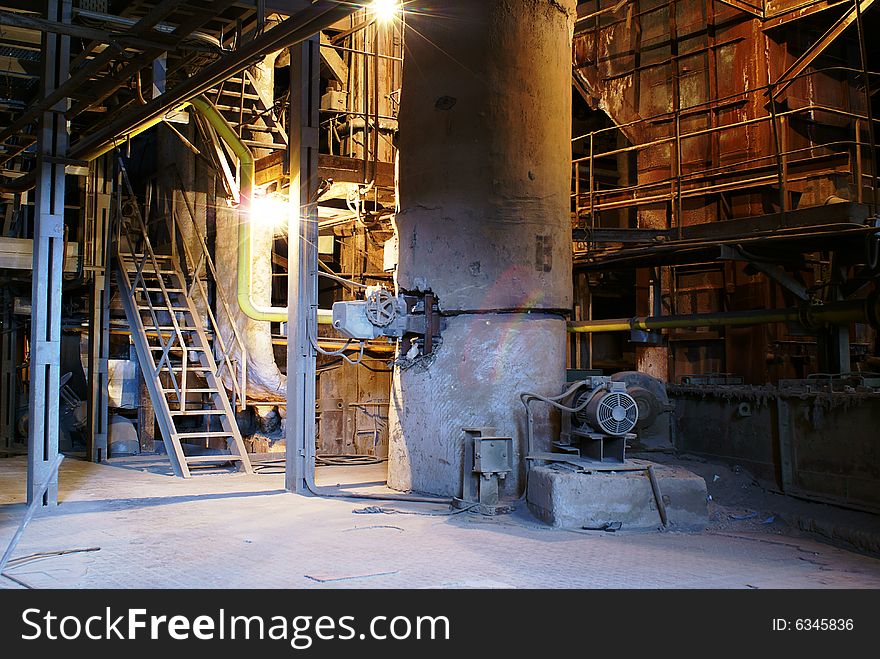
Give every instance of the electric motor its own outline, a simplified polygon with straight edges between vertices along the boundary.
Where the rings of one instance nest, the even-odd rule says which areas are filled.
[[[588,426],[598,432],[616,436],[625,435],[633,430],[638,422],[639,414],[639,407],[634,398],[624,391],[615,388],[610,390],[603,388],[583,391],[576,396],[573,407],[578,408],[589,398],[589,403],[573,415],[576,425],[581,427]]]

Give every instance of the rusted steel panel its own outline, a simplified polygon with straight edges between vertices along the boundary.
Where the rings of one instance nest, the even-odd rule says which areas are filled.
[[[828,15],[803,17],[794,28],[781,27],[768,32],[756,16],[733,7],[703,0],[637,0],[618,10],[578,23],[573,61],[596,106],[608,113],[631,143],[637,146],[638,190],[598,193],[592,204],[600,210],[640,199],[638,225],[650,229],[762,214],[778,202],[777,140],[766,90],[827,27]],[[856,75],[839,71],[813,72],[794,81],[776,112],[785,115],[777,121],[779,149],[796,152],[786,159],[800,166],[800,175],[784,182],[793,194],[791,203],[801,207],[823,203],[831,195],[851,197],[851,164],[830,174],[825,164],[809,160],[818,156],[853,150],[853,118],[845,113],[866,111]],[[858,58],[851,36],[829,45],[827,57],[857,64]],[[772,11],[783,12],[800,8],[796,0],[776,2]],[[690,194],[688,203],[672,201],[679,192],[705,190],[705,194]],[[722,210],[718,205],[719,185],[726,198]],[[581,13],[600,10],[599,3],[592,3]],[[827,142],[842,143],[839,147],[816,146]],[[653,203],[655,196],[671,198]]]
[[[674,239],[680,230],[705,223],[755,217],[779,212],[823,205],[832,197],[858,200],[855,114],[867,112],[859,74],[840,67],[859,68],[860,62],[854,31],[840,37],[771,105],[771,85],[822,35],[839,11],[821,12],[835,0],[806,5],[804,0],[754,0],[755,12],[708,0],[634,0],[618,10],[578,22],[573,56],[577,75],[592,98],[591,106],[608,114],[632,146],[625,158],[637,167],[621,172],[616,185],[602,155],[609,148],[596,134],[594,163],[583,162],[580,172],[603,171],[579,182],[578,219],[584,226],[609,227],[630,217],[628,227],[668,230]],[[672,373],[708,371],[725,364],[758,383],[792,374],[799,357],[776,359],[775,342],[794,345],[784,326],[729,331],[699,347],[693,341],[672,351]],[[741,266],[730,268],[730,281],[707,281],[688,295],[664,285],[663,291],[676,313],[785,305],[780,288],[762,276],[746,275]],[[603,9],[598,2],[582,3],[581,16]],[[861,145],[861,172],[868,172],[868,146]],[[640,364],[659,348],[639,347]],[[766,24],[755,14],[765,10],[777,18]],[[637,306],[644,306],[646,292],[638,291]],[[861,141],[867,142],[866,123],[862,120]]]

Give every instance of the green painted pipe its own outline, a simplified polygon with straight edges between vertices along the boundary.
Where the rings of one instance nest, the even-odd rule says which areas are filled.
[[[254,302],[251,296],[251,279],[252,249],[250,216],[255,176],[255,160],[249,148],[245,145],[232,127],[215,106],[201,95],[190,99],[191,104],[216,131],[219,137],[226,142],[240,161],[239,208],[240,219],[239,226],[239,245],[237,275],[237,300],[240,308],[244,314],[253,319],[263,321],[288,322],[288,307],[276,307],[261,305]],[[332,311],[319,309],[317,313],[317,322],[323,324],[332,324]]]
[[[176,113],[191,105],[217,132],[240,160],[240,199],[239,212],[242,219],[239,224],[239,251],[237,273],[237,301],[243,313],[252,319],[264,321],[288,322],[288,311],[286,307],[265,306],[254,303],[251,296],[251,272],[252,254],[250,212],[255,176],[255,160],[249,148],[241,140],[235,131],[213,104],[202,96],[197,96],[175,108]],[[120,145],[125,141],[140,134],[165,120],[163,115],[145,122],[133,128],[121,138],[81,157],[85,160],[94,160]],[[328,310],[318,310],[317,321],[321,324],[332,324],[332,312]]]
[[[880,315],[880,296],[866,299],[837,302],[821,305],[808,305],[801,308],[771,309],[670,316],[642,317],[589,321],[573,321],[568,323],[568,331],[575,333],[592,333],[641,330],[679,329],[701,327],[742,326],[787,322],[799,322],[808,328],[816,328],[828,324],[843,325],[855,322],[868,322],[877,328]]]

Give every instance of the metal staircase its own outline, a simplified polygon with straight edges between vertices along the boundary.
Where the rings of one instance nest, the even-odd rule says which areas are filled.
[[[283,121],[273,104],[272,99],[262,95],[249,72],[245,70],[238,76],[232,77],[221,83],[218,87],[208,91],[206,96],[211,99],[217,109],[237,131],[243,142],[250,148],[280,150],[287,150],[288,136],[283,126]]]
[[[219,332],[210,305],[200,312],[194,297],[200,293],[207,300],[199,272],[205,259],[201,258],[188,285],[177,254],[156,254],[151,243],[147,226],[134,198],[124,167],[123,174],[134,215],[116,241],[116,271],[123,305],[138,358],[175,475],[189,479],[192,465],[220,466],[232,462],[243,472],[253,473],[221,375],[226,368],[233,384],[233,393],[242,396],[244,384],[235,377],[236,367]],[[224,441],[229,453],[187,455],[183,445],[194,445],[203,450],[218,440]],[[219,369],[202,318],[205,312],[214,328],[214,340],[218,342]],[[188,250],[183,262],[192,262]]]

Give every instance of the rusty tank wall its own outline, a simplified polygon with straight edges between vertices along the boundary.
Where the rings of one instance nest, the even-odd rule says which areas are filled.
[[[568,176],[571,130],[571,43],[575,4],[572,0],[489,0],[477,3],[445,1],[431,4],[431,14],[414,12],[407,19],[399,145],[399,210],[396,219],[399,242],[398,286],[404,291],[434,293],[447,326],[432,362],[394,373],[390,417],[389,483],[394,488],[460,495],[463,427],[492,426],[518,442],[516,471],[506,480],[504,495],[519,496],[524,412],[518,394],[526,390],[555,395],[564,381],[565,327],[563,315],[571,306],[571,233]]]

